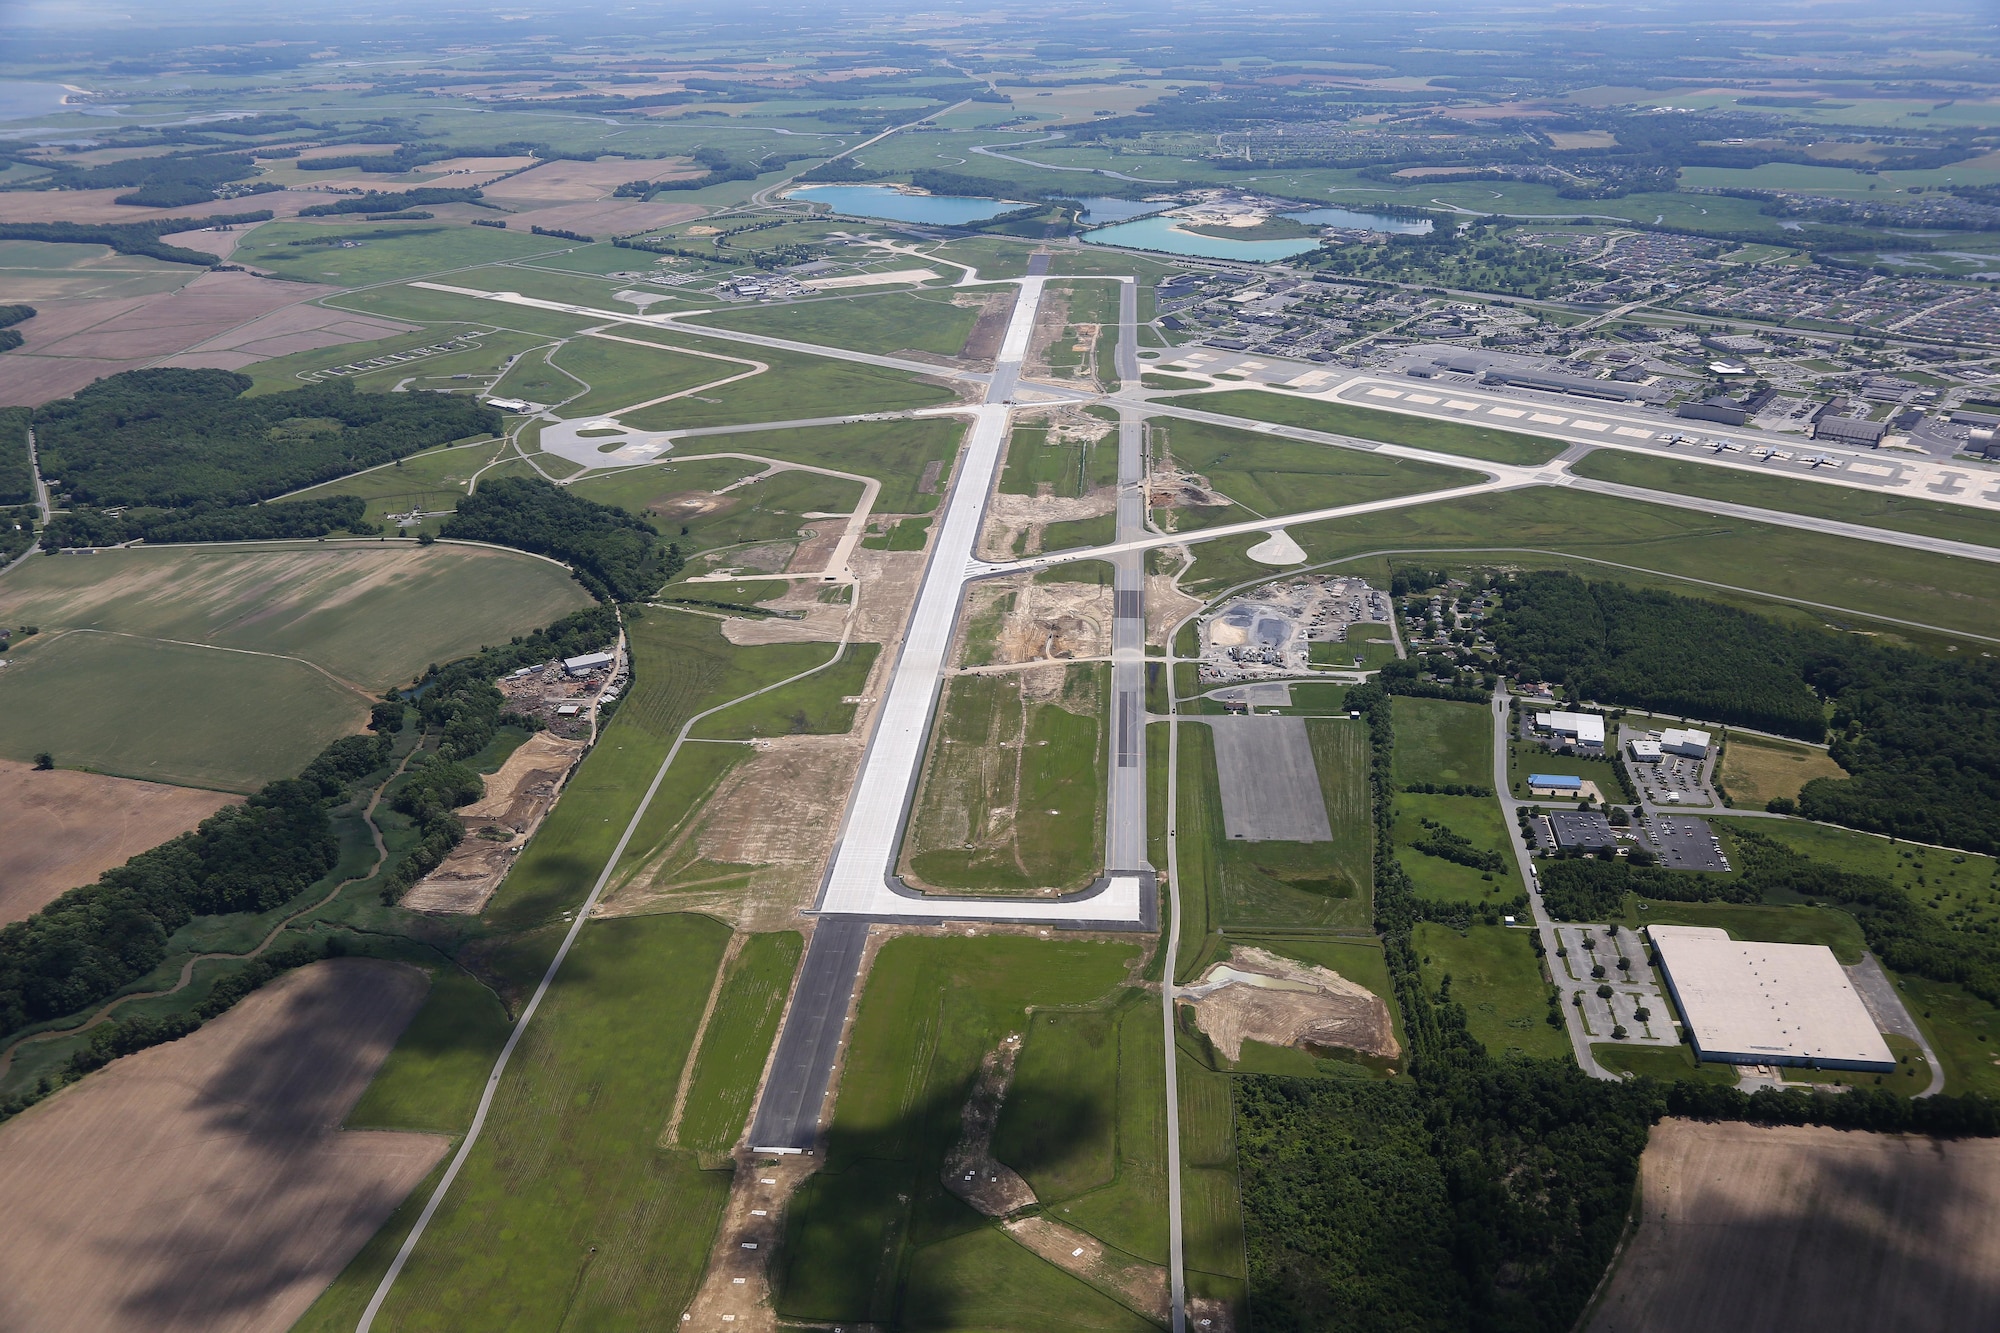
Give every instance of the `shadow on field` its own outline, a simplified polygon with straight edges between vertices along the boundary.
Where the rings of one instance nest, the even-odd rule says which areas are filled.
[[[835,1124],[826,1135],[824,1168],[805,1182],[790,1209],[785,1240],[774,1284],[781,1318],[825,1322],[871,1322],[892,1328],[999,1330],[1018,1326],[997,1316],[989,1296],[940,1272],[913,1283],[912,1269],[927,1248],[991,1227],[994,1222],[945,1190],[941,1177],[945,1156],[959,1141],[965,1097],[973,1090],[969,1079],[953,1096],[937,1096],[913,1105],[895,1122],[867,1127]],[[1015,1090],[1001,1115],[1010,1142],[1032,1145],[1035,1163],[1023,1171],[1060,1170],[1111,1130],[1106,1109],[1078,1091],[1047,1086]],[[1037,1267],[1044,1263],[1007,1239],[1004,1246]]]
[[[511,893],[512,884],[504,881],[483,915],[487,925],[505,931],[528,930],[548,923],[581,903],[602,871],[602,862],[591,862],[576,854],[552,852],[536,856],[531,866],[535,886]]]
[[[186,1120],[168,1182],[155,1182],[149,1202],[168,1209],[106,1244],[105,1256],[123,1268],[151,1275],[122,1303],[133,1328],[210,1329],[252,1320],[295,1283],[332,1277],[340,1251],[366,1241],[401,1200],[414,1179],[398,1182],[373,1153],[362,1160],[340,1150],[338,1127],[420,1005],[425,991],[414,970],[373,960],[341,959],[314,964],[283,980],[281,994],[251,997],[257,1010],[237,1015],[251,1025],[213,1067],[199,1073],[186,1103]]]

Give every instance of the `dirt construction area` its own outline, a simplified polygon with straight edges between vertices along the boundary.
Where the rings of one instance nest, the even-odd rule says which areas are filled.
[[[440,866],[413,886],[400,905],[412,911],[473,915],[481,911],[556,800],[567,777],[586,749],[585,744],[543,731],[522,742],[498,771],[485,779],[485,796],[458,812],[465,826],[465,837]]]
[[[447,1150],[443,1136],[337,1129],[423,1001],[427,981],[417,969],[369,959],[321,961],[280,978],[187,1038],[126,1057],[0,1127],[0,1307],[0,1326],[12,1331],[91,1330],[95,1333],[278,1333],[289,1328]]]
[[[36,772],[30,765],[0,760],[0,925],[25,919],[67,890],[87,884],[134,855],[185,832],[237,797],[226,793],[137,781],[66,770]]]
[[[1763,1127],[1664,1120],[1656,1127],[1641,1163],[1640,1223],[1587,1326],[1591,1333],[1694,1333],[1726,1328],[1821,1333],[1925,1333],[2000,1327],[2000,1235],[1991,1224],[2000,1207],[2000,1140],[1945,1141],[1807,1127]]]
[[[1193,998],[1197,1023],[1227,1060],[1239,1060],[1246,1039],[1278,1046],[1343,1048],[1389,1059],[1400,1053],[1386,1004],[1379,996],[1325,968],[1298,962],[1256,948],[1234,948],[1227,961],[1211,966],[1196,985],[1181,988],[1179,994]]]

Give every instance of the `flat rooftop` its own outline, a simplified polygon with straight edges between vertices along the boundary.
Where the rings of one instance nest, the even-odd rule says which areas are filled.
[[[1805,1065],[1840,1069],[1889,1070],[1896,1062],[1860,996],[1830,949],[1823,946],[1736,941],[1720,928],[1656,925],[1647,932],[1660,958],[1662,972],[1689,1029],[1699,1058],[1740,1064]]]

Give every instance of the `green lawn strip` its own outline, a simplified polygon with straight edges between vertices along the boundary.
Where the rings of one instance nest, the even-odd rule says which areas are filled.
[[[1213,487],[1253,513],[1270,516],[1412,494],[1477,482],[1478,474],[1466,470],[1388,457],[1370,452],[1288,440],[1259,432],[1173,418],[1154,418],[1155,450],[1170,456],[1174,465],[1207,476]]]
[[[1212,730],[1203,723],[1179,723],[1178,810],[1176,814],[1176,844],[1180,875],[1174,889],[1181,894],[1181,950],[1175,962],[1176,984],[1190,983],[1227,950],[1222,937],[1224,827]]]
[[[1512,853],[1502,806],[1491,798],[1441,796],[1403,792],[1395,795],[1395,836],[1399,860],[1419,897],[1489,906],[1512,900],[1523,892],[1517,862]],[[1504,863],[1500,870],[1482,870],[1418,851],[1414,844],[1431,839],[1434,831],[1423,825],[1428,818],[1466,839],[1475,850],[1495,852]]]
[[[804,946],[798,932],[749,935],[729,969],[701,1044],[677,1136],[679,1145],[710,1157],[725,1157],[742,1131]]]
[[[794,734],[843,734],[852,729],[857,704],[844,701],[861,695],[881,647],[873,643],[848,643],[838,663],[800,681],[742,703],[709,718],[696,728],[695,734],[705,739],[745,739]]]
[[[1230,1077],[1207,1068],[1185,1050],[1177,1051],[1182,1179],[1182,1218],[1189,1287],[1192,1293],[1241,1303],[1244,1296],[1245,1265],[1242,1210],[1238,1187]]]
[[[895,520],[884,534],[865,536],[860,544],[867,549],[894,551],[922,551],[927,544],[933,525],[931,519],[913,517]]]
[[[681,726],[694,714],[825,661],[831,654],[830,644],[783,644],[740,647],[727,643],[714,619],[656,610],[627,624],[636,680],[603,735],[571,779],[563,795],[489,903],[483,918],[492,926],[510,930],[545,923],[580,902],[595,881]],[[628,851],[627,867],[645,852],[652,811]]]
[[[1593,1043],[1591,1050],[1597,1061],[1607,1069],[1617,1072],[1669,1081],[1682,1080],[1733,1086],[1738,1082],[1735,1066],[1695,1060],[1691,1049],[1684,1044],[1671,1047],[1637,1046],[1615,1042]]]
[[[951,680],[907,837],[909,870],[927,886],[956,891],[1017,892],[1036,889],[1085,887],[1101,868],[1104,789],[1103,701],[1107,696],[1108,670],[1101,666],[1078,666],[1067,670],[1062,701],[1022,703],[1018,676],[962,676]],[[964,846],[989,826],[988,810],[1011,806],[1010,834],[987,845]]]
[[[491,1067],[513,1024],[494,991],[456,967],[433,968],[431,987],[424,1003],[343,1124],[346,1129],[412,1130],[458,1135],[466,1131]]]
[[[689,1154],[662,1150],[656,1144],[729,930],[706,917],[675,914],[594,923],[581,934],[499,1090],[483,1136],[416,1250],[383,1312],[386,1329],[443,1329],[663,1323],[674,1319],[696,1287],[728,1184],[726,1174],[701,1172]]]
[[[2000,1008],[1967,993],[1962,987],[1902,973],[1895,981],[1915,1021],[1929,1038],[1946,1074],[1945,1092],[1956,1094],[1975,1093],[2000,1097]]]
[[[753,347],[694,334],[690,325],[671,330],[676,344],[732,355],[748,355],[770,367],[767,373],[696,396],[680,399],[628,415],[623,421],[636,429],[659,430],[753,423],[811,417],[897,411],[934,406],[954,401],[957,395],[937,381],[927,381],[898,371],[759,346]]]
[[[1189,404],[1206,411],[1236,415],[1325,432],[1511,464],[1532,465],[1548,462],[1566,447],[1564,443],[1534,435],[1319,401],[1290,398],[1259,389],[1208,394]]]
[[[1715,499],[1989,546],[2000,545],[2000,529],[1989,514],[1961,506],[1773,475],[1762,475],[1735,468],[1722,468],[1677,458],[1665,458],[1600,448],[1572,465],[1575,475],[1676,493]]]
[[[1208,387],[1208,382],[1169,374],[1148,371],[1141,374],[1142,388],[1165,391],[1199,389]]]
[[[551,362],[590,387],[587,393],[563,405],[561,411],[566,420],[593,417],[752,370],[753,366],[680,354],[665,349],[664,344],[657,350],[605,338],[581,337],[572,339],[552,355]]]
[[[1465,1007],[1469,1032],[1497,1057],[1513,1050],[1532,1057],[1564,1059],[1571,1050],[1564,1028],[1546,1023],[1548,988],[1527,931],[1499,926],[1472,925],[1462,932],[1432,922],[1417,924],[1412,936],[1425,986],[1435,994],[1447,974],[1451,977],[1450,1000]]]
[[[1486,708],[1476,704],[1398,696],[1392,702],[1396,738],[1393,773],[1397,784],[1421,783],[1490,786],[1492,779],[1492,720]]]
[[[927,295],[898,292],[870,295],[802,300],[776,306],[716,311],[689,320],[722,328],[876,354],[913,350],[954,357],[960,353],[978,318],[978,308],[954,304],[949,294]]]
[[[1111,995],[1134,956],[1137,944],[1002,936],[975,938],[912,936],[886,942],[870,970],[853,1031],[823,1170],[810,1179],[792,1207],[775,1282],[779,1317],[807,1321],[889,1321],[895,1317],[913,1251],[988,1227],[987,1221],[944,1191],[938,1176],[943,1157],[960,1135],[962,1107],[982,1057],[1007,1037],[1031,1026],[1023,1008],[1058,1009],[1089,1005]]]
[[[1116,540],[1116,515],[1108,513],[1090,518],[1050,523],[1044,528],[1042,546],[1045,551],[1053,551],[1106,545]]]
[[[670,603],[700,605],[704,603],[754,607],[759,603],[777,599],[790,589],[790,581],[752,578],[718,583],[674,583],[664,589],[657,600]]]
[[[1041,1333],[1053,1329],[1116,1333],[1152,1333],[1158,1326],[1084,1282],[1047,1263],[997,1228],[986,1227],[927,1246],[913,1255],[897,1327],[914,1330],[964,1330],[971,1333]]]
[[[357,287],[494,262],[558,248],[563,242],[495,229],[469,227],[440,221],[378,224],[347,228],[304,222],[274,221],[247,234],[231,259],[294,280]]]
[[[405,285],[391,285],[344,293],[321,300],[328,307],[428,325],[442,325],[438,337],[461,331],[461,326],[499,327],[520,333],[563,338],[602,321],[592,316],[503,304],[481,297],[433,291]],[[465,282],[466,274],[442,278],[449,284],[474,288],[482,284]]]

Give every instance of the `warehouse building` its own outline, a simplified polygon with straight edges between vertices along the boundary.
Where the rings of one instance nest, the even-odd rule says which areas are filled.
[[[1841,417],[1828,416],[1814,421],[1813,438],[1847,444],[1879,445],[1887,429],[1886,424]]]
[[[597,652],[563,660],[563,667],[566,673],[572,676],[580,676],[595,670],[610,667],[616,659],[612,652]]]
[[[1632,738],[1627,741],[1629,754],[1633,761],[1644,763],[1658,763],[1662,761],[1663,753],[1661,744],[1658,740]]]
[[[1604,719],[1598,715],[1560,711],[1535,714],[1533,724],[1538,732],[1545,733],[1559,741],[1583,748],[1603,749],[1605,739]]]
[[[1704,730],[1668,728],[1659,734],[1659,747],[1665,754],[1704,759],[1711,743],[1711,734]]]
[[[1480,381],[1488,385],[1517,387],[1626,403],[1642,397],[1639,392],[1620,384],[1580,377],[1494,367],[1485,371]]]
[[[1559,849],[1590,854],[1607,849],[1616,849],[1618,843],[1606,815],[1599,811],[1558,811],[1549,811],[1545,816],[1554,844]]]
[[[1818,946],[1736,941],[1720,928],[1658,925],[1647,928],[1669,990],[1685,1023],[1698,1059],[1738,1064],[1797,1066],[1878,1072],[1893,1070],[1896,1062],[1863,1001],[1830,949]]]

